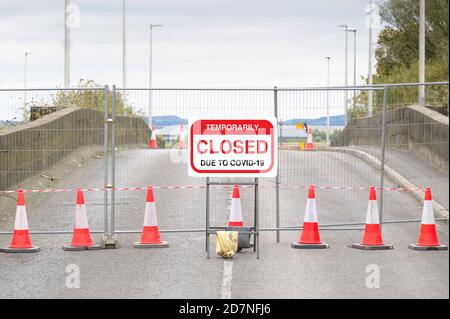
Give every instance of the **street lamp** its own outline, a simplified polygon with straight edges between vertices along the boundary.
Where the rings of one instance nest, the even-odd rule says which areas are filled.
[[[343,24],[339,25],[340,28],[344,28],[345,34],[345,86],[348,86],[348,25],[346,24]],[[348,117],[348,92],[346,89],[345,94],[345,125],[347,125]]]
[[[126,88],[127,83],[127,79],[126,58],[126,9],[126,0],[123,0],[122,7],[123,5],[122,28],[123,26],[122,35],[122,78],[122,84],[123,88]]]
[[[163,25],[161,24],[150,24],[149,48],[149,93],[148,114],[148,124],[151,129],[152,129],[152,101],[153,93],[151,89],[152,89],[152,37],[153,29],[159,27],[163,27]]]
[[[327,127],[326,132],[326,144],[329,145],[330,139],[329,141],[330,131],[330,123],[329,104],[329,90],[327,90],[327,94],[326,115],[326,119],[327,117],[326,124]],[[327,87],[331,86],[330,85],[330,63],[331,57],[328,56],[324,58],[328,59],[327,60]]]
[[[420,0],[420,7],[419,30],[419,82],[424,84],[425,80],[425,0]],[[419,105],[425,106],[425,86],[421,85],[419,87]]]
[[[64,87],[69,89],[70,85],[70,31],[68,18],[69,18],[68,10],[70,5],[70,0],[65,0],[65,17],[64,22],[65,26],[64,45]]]
[[[26,107],[27,99],[27,90],[26,92],[27,86],[27,69],[28,55],[32,54],[30,53],[32,52],[25,52],[24,55],[24,96],[23,98],[24,108]]]
[[[369,67],[368,74],[368,85],[371,86],[373,85],[373,26],[374,20],[373,22],[374,16],[373,18],[372,0],[369,0],[369,7],[367,13],[369,16],[368,20],[369,32],[369,58],[368,69]],[[368,115],[370,118],[373,114],[373,92],[371,88],[370,87],[368,94]]]
[[[353,56],[354,54],[353,69],[353,86],[356,86],[356,80],[357,76],[356,69],[356,50],[357,52],[356,43],[356,38],[357,30],[355,29],[348,29],[347,32],[352,32],[354,36],[354,42],[353,47],[354,45],[354,51]],[[357,91],[353,90],[353,105],[354,107],[356,102],[355,100],[356,92]]]

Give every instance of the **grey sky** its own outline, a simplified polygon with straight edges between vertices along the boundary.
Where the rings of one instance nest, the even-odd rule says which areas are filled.
[[[150,23],[162,23],[165,27],[154,30],[154,68],[153,79],[154,87],[229,87],[314,86],[326,84],[326,55],[332,56],[331,85],[344,85],[344,33],[336,26],[345,23],[358,29],[357,64],[358,77],[367,75],[368,55],[368,30],[366,26],[366,0],[273,0],[128,0],[128,87],[146,87],[148,82],[148,27]],[[64,0],[0,0],[0,87],[23,87],[24,52],[33,52],[29,59],[29,87],[50,87],[61,86],[63,82]],[[71,83],[76,83],[81,78],[89,78],[100,84],[122,84],[121,66],[122,52],[122,0],[71,0],[80,8],[80,28],[72,30],[72,46]],[[351,53],[349,73],[353,74]],[[352,54],[352,37],[350,49]]]

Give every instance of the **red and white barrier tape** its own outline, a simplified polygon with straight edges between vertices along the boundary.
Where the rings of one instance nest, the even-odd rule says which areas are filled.
[[[143,187],[127,187],[105,188],[78,188],[56,189],[26,189],[20,190],[26,193],[47,193],[70,192],[81,190],[85,192],[90,192],[110,190],[121,191],[137,191],[146,190],[147,186]],[[369,190],[371,187],[343,186],[336,186],[325,185],[321,186],[315,186],[316,189],[350,190]],[[153,189],[172,189],[176,190],[193,189],[206,189],[206,185],[166,186],[152,186]],[[418,187],[416,188],[386,187],[382,188],[378,187],[377,190],[396,191],[424,191],[424,189]],[[308,189],[311,185],[279,185],[279,188],[283,190],[288,189]],[[228,189],[234,187],[231,185],[211,185],[210,188],[219,189]],[[19,190],[2,190],[0,194],[10,194],[18,192]],[[260,185],[259,188],[272,189],[276,188],[276,185]],[[242,185],[241,188],[253,188],[253,185]]]

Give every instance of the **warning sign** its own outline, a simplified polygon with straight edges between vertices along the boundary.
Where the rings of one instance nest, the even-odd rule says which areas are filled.
[[[189,175],[193,176],[262,177],[275,177],[277,172],[277,135],[276,118],[265,119],[195,119],[190,121],[189,128]]]

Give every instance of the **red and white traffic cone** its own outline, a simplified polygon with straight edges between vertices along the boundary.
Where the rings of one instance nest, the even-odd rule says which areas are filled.
[[[148,147],[151,149],[158,149],[158,147],[156,137],[155,131],[153,128],[151,131],[151,135]]]
[[[328,248],[328,244],[321,241],[318,226],[318,222],[316,206],[315,199],[315,186],[310,186],[309,188],[307,201],[305,211],[303,227],[300,238],[299,238],[298,242],[293,242],[291,245],[292,248],[303,249],[321,249]]]
[[[311,128],[307,128],[307,141],[304,148],[305,151],[313,151],[314,149],[314,144],[313,139],[312,130]]]
[[[420,231],[418,240],[416,244],[410,244],[408,248],[415,250],[447,250],[448,246],[440,244],[437,234],[434,216],[431,189],[426,187],[423,209]]]
[[[376,196],[376,192],[375,187],[371,187],[370,190],[366,221],[365,229],[362,242],[360,243],[354,243],[350,246],[353,248],[369,250],[382,250],[393,249],[393,245],[386,244],[383,242],[379,220],[379,215]]]
[[[230,211],[228,225],[226,226],[235,227],[242,227],[244,226],[240,197],[240,192],[239,188],[236,184],[233,188],[232,200],[231,201]]]
[[[141,238],[139,242],[134,243],[134,248],[165,248],[169,246],[168,241],[161,241],[160,236],[157,220],[157,214],[153,192],[153,188],[148,186],[147,190],[147,194],[143,227]]]
[[[40,246],[33,246],[29,234],[29,230],[26,209],[24,195],[23,191],[19,189],[18,194],[15,222],[13,236],[11,241],[10,246],[2,248],[1,251],[8,253],[23,253],[36,252],[40,251]]]
[[[182,125],[181,127],[180,125],[179,141],[179,148],[182,149],[186,149],[187,147],[184,134],[183,129]]]
[[[75,220],[73,234],[71,243],[63,246],[63,250],[68,251],[97,250],[102,248],[102,245],[94,244],[91,238],[88,221],[83,191],[80,188],[77,192],[77,195],[75,213]]]

